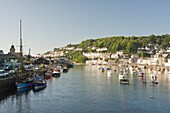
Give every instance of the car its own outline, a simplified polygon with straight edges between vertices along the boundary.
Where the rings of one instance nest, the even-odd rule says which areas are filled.
[[[6,72],[5,71],[5,70],[0,70],[0,77],[6,77],[10,74]]]
[[[9,74],[13,74],[17,72],[15,70],[11,70],[10,69]]]

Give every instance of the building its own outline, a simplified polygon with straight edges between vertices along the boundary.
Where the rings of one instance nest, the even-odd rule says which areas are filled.
[[[10,52],[7,54],[0,54],[0,59],[2,62],[3,63],[11,61],[12,62],[18,62],[19,56],[18,57],[18,53],[15,52],[15,48],[13,44],[10,48]]]

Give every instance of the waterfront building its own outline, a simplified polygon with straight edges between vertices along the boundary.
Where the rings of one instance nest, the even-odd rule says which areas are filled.
[[[1,62],[2,60],[2,63],[9,62],[18,62],[19,54],[20,53],[15,52],[15,48],[13,44],[10,48],[10,52],[7,54],[3,54],[1,51],[0,58]]]
[[[0,50],[0,55],[4,54],[3,50]]]
[[[103,51],[107,51],[107,50],[106,46],[105,48],[99,48],[95,50],[99,52]]]
[[[76,48],[76,51],[82,51],[84,49],[80,48]]]

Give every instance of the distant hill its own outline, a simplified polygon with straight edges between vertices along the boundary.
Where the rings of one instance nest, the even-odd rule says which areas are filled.
[[[160,49],[165,49],[168,47],[170,47],[170,36],[169,34],[165,34],[165,35],[158,36],[154,35],[146,36],[129,36],[131,37],[119,36],[109,37],[94,39],[90,39],[80,42],[82,43],[76,44],[69,44],[62,49],[62,52],[63,50],[65,54],[63,55],[65,56],[69,59],[73,60],[74,62],[83,63],[88,59],[86,57],[81,54],[84,52],[94,52],[99,48],[107,48],[107,50],[103,52],[115,53],[118,51],[122,51],[127,54],[129,55],[139,53],[138,54],[139,56],[148,57],[156,52],[153,48],[157,47]],[[145,49],[142,49],[142,48],[146,48],[147,47],[152,48],[152,50],[153,50],[151,54],[149,54],[145,52],[144,53]],[[61,49],[57,48],[55,48],[54,51],[61,51]],[[143,50],[142,51],[138,53],[138,51],[139,47],[140,48]]]
[[[149,44],[155,45],[155,44],[159,45],[162,49],[165,49],[170,46],[170,35],[168,34],[164,35],[158,36],[153,35],[147,36],[133,36],[127,37],[121,36],[109,37],[94,39],[90,39],[83,41],[79,44],[68,44],[66,47],[82,48],[84,52],[91,52],[93,47],[97,48],[101,48],[106,47],[108,48],[107,52],[115,53],[117,51],[122,51],[129,54],[134,53],[136,53],[138,48],[146,47]]]

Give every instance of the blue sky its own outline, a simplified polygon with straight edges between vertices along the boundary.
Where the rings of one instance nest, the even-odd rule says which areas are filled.
[[[0,0],[0,47],[5,53],[9,52],[10,44],[14,44],[16,51],[19,51],[19,20],[22,19],[23,27],[23,33],[24,54],[28,54],[29,47],[31,50],[31,54],[43,53],[55,49],[53,48],[62,47],[68,44],[76,44],[87,39],[94,39],[103,37],[114,36],[145,36],[153,34],[158,35],[169,34],[170,26],[170,6],[169,8],[170,0]]]

